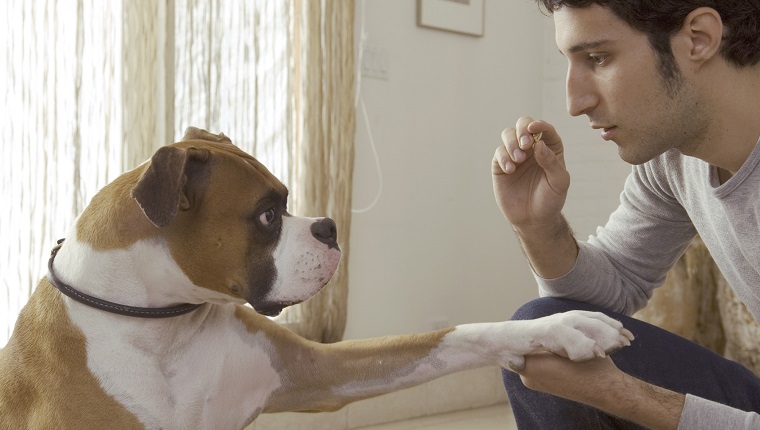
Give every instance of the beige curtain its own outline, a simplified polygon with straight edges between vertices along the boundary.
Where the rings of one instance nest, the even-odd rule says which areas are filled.
[[[298,178],[294,209],[296,213],[308,216],[329,216],[336,221],[343,254],[341,265],[330,283],[315,297],[300,305],[287,310],[280,319],[298,333],[310,339],[325,342],[335,342],[342,339],[346,323],[349,241],[354,151],[355,118],[354,101],[354,0],[294,0],[294,43],[296,53],[294,57],[295,95],[294,123],[297,146],[295,153]]]
[[[8,103],[0,119],[4,132],[0,174],[0,260],[0,347],[8,340],[15,318],[45,270],[48,253],[55,240],[65,235],[74,218],[104,184],[148,158],[160,146],[179,139],[189,124],[229,135],[240,147],[256,156],[291,188],[290,212],[301,215],[334,217],[339,226],[339,239],[344,249],[343,268],[319,296],[281,316],[280,321],[308,338],[324,341],[340,340],[345,326],[346,284],[354,130],[353,95],[353,0],[126,0],[117,2],[94,0],[10,0],[0,5],[0,38],[0,92]]]
[[[298,179],[291,174],[294,145],[292,119],[293,111],[292,83],[293,77],[292,6],[289,0],[242,1],[218,0],[175,0],[175,70],[174,95],[175,99],[174,138],[180,139],[189,125],[204,128],[215,133],[223,132],[243,149],[257,157],[278,177],[288,185],[296,186]]]
[[[18,313],[47,269],[47,259],[56,239],[65,236],[75,217],[100,188],[119,174],[126,167],[124,163],[121,106],[122,84],[121,3],[96,0],[8,0],[0,3],[0,93],[3,99],[0,123],[4,135],[0,141],[0,273],[0,348],[9,337]]]

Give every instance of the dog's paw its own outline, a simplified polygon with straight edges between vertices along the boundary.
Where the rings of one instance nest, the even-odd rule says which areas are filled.
[[[624,328],[622,323],[602,313],[583,311],[570,311],[533,320],[536,331],[530,346],[533,351],[544,350],[565,356],[574,361],[588,360],[595,357],[603,357],[631,344],[634,337],[630,331]]]

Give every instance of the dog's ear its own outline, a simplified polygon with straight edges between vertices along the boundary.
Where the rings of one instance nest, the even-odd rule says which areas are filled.
[[[155,226],[160,227],[168,225],[176,216],[178,209],[189,207],[185,186],[188,181],[188,176],[194,169],[189,166],[198,162],[205,163],[209,157],[209,150],[191,147],[187,148],[180,148],[172,146],[166,146],[159,149],[152,157],[149,165],[145,170],[135,186],[131,191],[131,195],[136,201],[146,216]]]

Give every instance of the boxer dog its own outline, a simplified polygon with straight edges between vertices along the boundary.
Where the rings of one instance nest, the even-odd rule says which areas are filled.
[[[526,353],[549,351],[577,360],[587,360],[629,345],[633,337],[619,322],[597,313],[571,312],[534,320],[468,324],[430,333],[323,344],[305,340],[266,317],[314,296],[330,279],[340,260],[335,224],[328,218],[305,218],[289,215],[286,209],[288,189],[259,162],[233,145],[227,137],[190,127],[182,141],[159,149],[149,161],[119,177],[98,193],[51,255],[48,275],[42,279],[20,315],[9,343],[0,353],[0,420],[4,429],[242,429],[263,412],[296,411],[333,411],[352,401],[408,387],[463,369],[495,365],[521,371]]]

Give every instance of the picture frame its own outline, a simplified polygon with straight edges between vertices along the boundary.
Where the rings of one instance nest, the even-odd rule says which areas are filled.
[[[479,37],[484,36],[485,6],[485,0],[417,0],[417,24],[421,27],[425,27]]]

